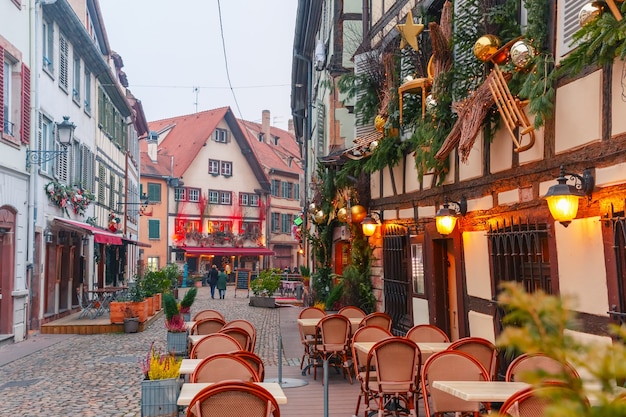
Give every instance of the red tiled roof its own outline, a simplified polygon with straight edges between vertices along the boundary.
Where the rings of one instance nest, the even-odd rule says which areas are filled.
[[[261,164],[268,170],[272,169],[299,175],[303,175],[303,170],[301,165],[300,150],[294,135],[281,129],[274,127],[270,127],[271,141],[275,137],[279,138],[278,145],[274,145],[273,142],[259,141],[258,137],[262,130],[261,124],[248,121],[238,120],[246,134],[247,139]],[[288,161],[292,157],[292,163],[290,167]]]

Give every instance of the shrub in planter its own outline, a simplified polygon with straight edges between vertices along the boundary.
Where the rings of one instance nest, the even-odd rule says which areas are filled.
[[[250,287],[252,291],[255,296],[267,296],[271,297],[280,287],[281,283],[281,276],[282,272],[276,268],[272,268],[270,269],[266,269],[260,272],[259,276],[251,282]]]
[[[167,346],[168,352],[177,355],[187,355],[187,326],[179,310],[178,304],[171,294],[166,294],[164,297],[165,323],[167,331]]]
[[[182,299],[180,303],[179,311],[184,317],[186,321],[189,321],[190,311],[191,307],[195,300],[198,291],[196,287],[192,287],[186,292]]]

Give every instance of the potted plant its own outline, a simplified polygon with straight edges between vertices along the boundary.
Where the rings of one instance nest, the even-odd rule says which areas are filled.
[[[178,304],[171,294],[166,294],[164,297],[165,323],[167,331],[167,351],[173,354],[183,356],[187,354],[187,334],[188,328],[179,310]]]
[[[170,263],[161,269],[164,274],[163,280],[160,284],[161,294],[171,293],[175,299],[178,299],[178,289],[180,272],[178,267],[175,263]]]
[[[126,303],[124,311],[124,318],[123,320],[125,333],[137,333],[139,329],[139,319],[136,315],[132,307]]]
[[[275,308],[275,301],[273,294],[279,289],[281,282],[281,276],[282,272],[278,269],[272,267],[271,269],[267,269],[260,272],[259,276],[250,283],[250,287],[254,295],[255,296],[250,297],[250,306]]]
[[[182,359],[177,357],[171,353],[163,354],[156,350],[153,343],[145,359],[141,360],[141,366],[144,377],[142,384],[141,409],[141,415],[145,417],[168,416],[174,417],[178,415],[178,408],[176,404],[180,389],[179,378],[179,372]]]
[[[129,288],[128,296],[129,298],[130,304],[135,314],[139,318],[139,322],[146,322],[148,315],[148,310],[147,303],[140,285],[137,282]]]
[[[198,289],[196,287],[192,287],[186,292],[182,299],[180,303],[179,312],[183,315],[184,321],[190,321],[190,310],[192,305],[195,300],[197,293]]]

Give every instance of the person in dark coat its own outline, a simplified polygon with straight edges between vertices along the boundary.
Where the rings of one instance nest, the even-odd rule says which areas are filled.
[[[224,270],[224,268],[221,268],[218,277],[217,282],[217,286],[219,293],[219,295],[220,299],[224,299],[227,285],[227,279],[228,279],[227,275]]]
[[[219,273],[216,265],[214,264],[209,272],[209,282],[211,294],[211,298],[214,299],[215,291],[216,286],[218,281],[218,275]]]

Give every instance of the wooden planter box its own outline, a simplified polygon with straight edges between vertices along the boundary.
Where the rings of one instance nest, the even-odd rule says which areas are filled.
[[[249,305],[255,307],[274,308],[276,307],[275,298],[273,297],[251,296],[250,298]]]
[[[154,305],[155,311],[160,311],[162,308],[162,294],[160,293],[158,293],[154,295],[154,301],[155,299]]]
[[[111,324],[119,324],[124,322],[125,313],[125,309],[128,303],[123,301],[113,301],[109,303],[110,319]]]
[[[147,302],[147,316],[152,316],[154,313],[154,298],[152,297],[146,297],[145,301]]]
[[[148,304],[146,300],[145,300],[141,302],[130,302],[131,307],[133,310],[135,317],[138,317],[140,322],[142,323],[146,321],[148,317],[148,308],[147,306]]]

